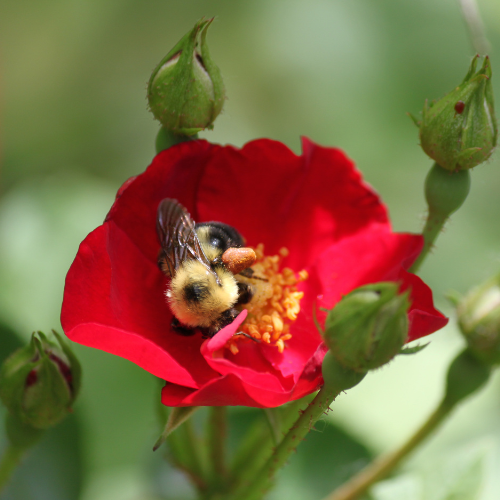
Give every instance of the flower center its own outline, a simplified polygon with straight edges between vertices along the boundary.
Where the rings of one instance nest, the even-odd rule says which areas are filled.
[[[271,256],[264,256],[264,245],[260,244],[254,249],[258,260],[250,267],[254,272],[254,277],[248,278],[238,275],[237,280],[251,285],[254,294],[250,302],[240,307],[248,310],[248,316],[240,327],[240,331],[228,340],[226,346],[234,355],[239,352],[238,346],[239,342],[252,342],[251,338],[277,347],[280,353],[284,351],[287,342],[293,336],[289,333],[291,324],[296,320],[300,310],[300,301],[305,293],[297,291],[297,283],[308,279],[308,272],[302,269],[298,274],[289,268],[283,268],[280,272],[281,260],[289,254],[288,249],[283,248],[279,251],[279,255]]]

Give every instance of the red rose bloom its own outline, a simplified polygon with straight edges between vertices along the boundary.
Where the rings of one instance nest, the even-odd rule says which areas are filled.
[[[324,320],[320,307],[331,309],[343,295],[364,284],[382,281],[400,281],[402,290],[410,288],[412,305],[409,311],[409,341],[429,334],[443,327],[448,320],[433,307],[431,290],[416,276],[406,271],[422,249],[422,236],[392,232],[385,207],[370,187],[366,185],[350,160],[338,149],[320,147],[304,139],[302,156],[297,156],[281,143],[265,139],[250,142],[241,149],[211,144],[201,140],[180,144],[158,154],[148,169],[122,186],[104,224],[88,235],[81,245],[67,276],[61,320],[65,334],[74,341],[127,358],[166,382],[162,395],[162,402],[169,406],[213,405],[240,405],[260,407],[274,407],[309,394],[321,385],[321,363],[325,350],[313,320],[313,308],[317,309],[320,322]],[[197,222],[216,220],[234,226],[253,248],[263,242],[266,255],[276,255],[283,246],[290,251],[283,264],[296,271],[307,270],[310,278],[297,285],[304,294],[299,315],[290,327],[291,337],[282,353],[273,345],[248,341],[238,344],[239,351],[235,354],[224,347],[246,317],[246,310],[231,324],[207,341],[198,334],[185,338],[171,330],[172,315],[164,294],[169,279],[156,267],[160,245],[156,231],[157,209],[161,199],[176,198]]]

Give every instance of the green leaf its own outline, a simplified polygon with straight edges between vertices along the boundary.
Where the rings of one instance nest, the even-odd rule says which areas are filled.
[[[0,321],[0,365],[8,357],[17,349],[23,346],[25,343],[18,337],[13,329],[1,320]]]
[[[434,466],[429,470],[425,476],[425,493],[423,497],[426,500],[477,500],[479,496],[485,475],[485,457],[486,451],[483,447],[469,446],[458,452],[456,452],[448,459],[439,467]]]

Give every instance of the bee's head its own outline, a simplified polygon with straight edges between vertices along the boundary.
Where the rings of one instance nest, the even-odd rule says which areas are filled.
[[[233,227],[224,223],[211,221],[212,222],[197,223],[195,227],[197,235],[201,243],[212,247],[222,254],[229,248],[238,248],[244,246],[244,240],[240,233]]]

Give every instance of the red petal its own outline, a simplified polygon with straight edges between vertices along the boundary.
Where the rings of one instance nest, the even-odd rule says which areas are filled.
[[[303,140],[304,154],[299,157],[281,143],[265,139],[247,143],[241,150],[231,147],[218,150],[207,165],[198,193],[197,204],[201,220],[220,220],[237,228],[247,240],[248,245],[265,244],[266,255],[276,254],[283,245],[290,250],[290,254],[284,264],[298,270],[311,265],[316,256],[336,241],[374,223],[389,224],[385,208],[376,194],[363,182],[353,163],[339,149],[319,147],[307,139]]]
[[[216,375],[204,360],[199,351],[202,341],[201,336],[183,337],[171,331],[170,324],[172,316],[164,297],[165,279],[156,266],[145,258],[124,232],[114,224],[108,223],[96,229],[82,243],[76,258],[67,275],[61,321],[65,334],[76,342],[121,356],[132,361],[157,376],[170,381],[192,387],[198,387]]]
[[[391,233],[385,208],[375,193],[364,183],[351,161],[338,149],[320,147],[304,139],[302,156],[297,156],[281,143],[264,139],[247,144],[243,149],[213,145],[203,141],[193,141],[175,146],[159,154],[145,173],[130,179],[122,186],[104,224],[85,239],[67,276],[61,320],[66,334],[75,341],[125,357],[169,382],[163,390],[163,402],[171,406],[208,405],[238,405],[273,407],[315,391],[321,382],[321,363],[325,350],[312,319],[313,308],[334,306],[342,295],[363,284],[384,280],[400,281],[403,289],[411,287],[410,340],[423,336],[443,326],[447,320],[433,307],[431,290],[418,278],[404,271],[420,252],[422,241],[420,236]],[[159,202],[166,197],[176,198],[187,208],[196,222],[216,220],[233,225],[242,232],[250,245],[265,243],[267,256],[276,253],[283,246],[289,247],[290,255],[284,263],[298,271],[307,266],[311,277],[300,286],[305,293],[300,316],[291,329],[293,336],[282,355],[275,347],[249,342],[239,342],[240,353],[234,355],[222,346],[236,332],[245,313],[211,339],[203,343],[200,334],[184,338],[171,330],[171,314],[164,297],[167,280],[155,265],[160,245],[156,233],[156,213]],[[325,315],[319,311],[320,322]]]
[[[162,403],[167,406],[233,406],[238,405],[254,407],[274,407],[282,405],[290,400],[290,394],[276,393],[260,388],[256,389],[234,375],[226,375],[213,380],[200,389],[194,390],[172,384],[166,384],[162,391]]]

